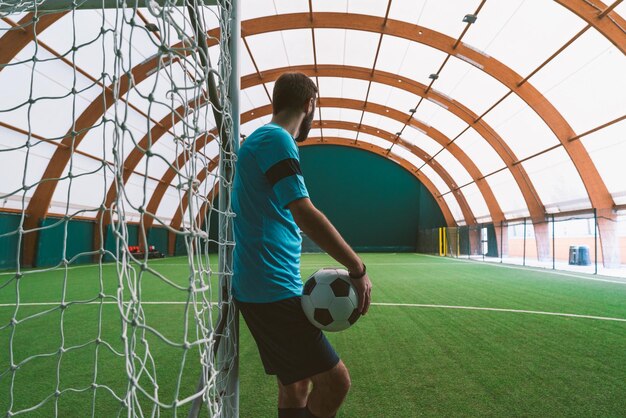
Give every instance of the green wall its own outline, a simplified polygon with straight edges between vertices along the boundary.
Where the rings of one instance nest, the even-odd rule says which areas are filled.
[[[113,254],[117,254],[117,240],[115,234],[113,233],[113,229],[112,225],[108,225],[106,235],[104,248],[108,251]],[[139,229],[139,225],[135,224],[126,224],[127,232],[126,239],[127,245],[132,246],[139,245],[138,237]],[[104,258],[104,261],[110,262],[115,260],[114,257],[107,253]]]
[[[18,248],[19,234],[10,234],[18,229],[20,223],[21,215],[5,213],[0,213],[0,269],[11,269],[17,267],[17,259],[19,254]],[[8,236],[1,236],[8,233]]]
[[[381,156],[365,151],[346,147],[325,145],[304,147],[300,149],[302,171],[313,203],[326,215],[348,242],[352,246],[358,251],[391,251],[396,252],[416,250],[416,243],[419,229],[444,225],[445,221],[439,208],[429,191],[410,173],[397,164]]]
[[[148,245],[154,245],[156,250],[167,256],[168,250],[168,229],[161,227],[152,227],[148,233],[147,239]]]
[[[79,254],[92,251],[93,243],[94,225],[93,221],[77,220],[69,220],[65,221],[60,218],[49,218],[42,219],[39,226],[43,228],[39,232],[39,236],[37,246],[35,266],[48,266],[57,265],[63,258],[65,245],[65,258],[70,261]],[[82,255],[72,261],[72,264],[85,263],[92,262],[93,255]]]

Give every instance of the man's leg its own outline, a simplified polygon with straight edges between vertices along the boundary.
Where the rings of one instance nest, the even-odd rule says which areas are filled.
[[[278,413],[279,418],[297,418],[306,417],[306,410],[307,398],[309,393],[310,379],[303,379],[303,380],[287,385],[282,385],[279,379],[278,381]]]
[[[307,406],[308,410],[316,417],[321,418],[327,418],[334,417],[344,400],[350,388],[351,384],[349,373],[344,363],[340,360],[338,364],[330,370],[311,377],[313,388],[308,397]]]

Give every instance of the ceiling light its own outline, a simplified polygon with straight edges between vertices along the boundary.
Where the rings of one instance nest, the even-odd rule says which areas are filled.
[[[468,14],[464,16],[463,21],[464,22],[470,24],[472,24],[476,22],[477,18],[477,16],[473,14]]]

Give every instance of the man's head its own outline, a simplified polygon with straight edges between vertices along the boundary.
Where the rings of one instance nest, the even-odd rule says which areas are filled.
[[[282,112],[287,112],[296,115],[304,113],[304,117],[300,126],[297,137],[295,138],[297,142],[301,142],[306,139],[311,128],[315,110],[315,104],[318,90],[314,82],[305,75],[301,73],[294,73],[284,73],[276,81],[273,92],[273,114],[276,115]]]

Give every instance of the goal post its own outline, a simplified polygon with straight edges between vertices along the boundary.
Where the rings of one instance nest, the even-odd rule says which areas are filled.
[[[158,416],[165,414],[230,418],[239,416],[238,342],[238,314],[230,292],[234,245],[231,194],[239,137],[239,0],[33,0],[0,0],[0,84],[4,92],[0,100],[0,165],[10,174],[0,187],[0,248],[15,248],[6,260],[0,255],[0,285],[0,394],[0,415],[10,417],[32,412],[47,416]],[[34,379],[40,382],[33,390],[28,382]]]

